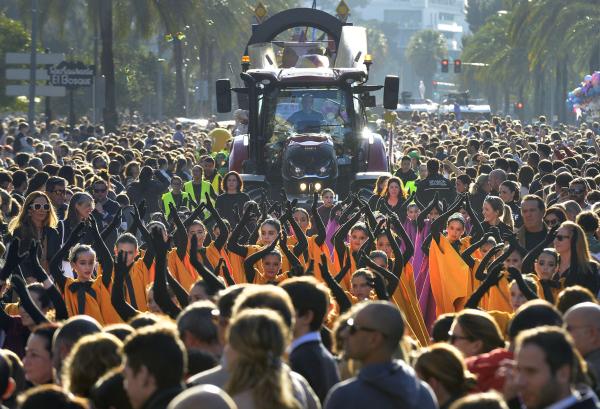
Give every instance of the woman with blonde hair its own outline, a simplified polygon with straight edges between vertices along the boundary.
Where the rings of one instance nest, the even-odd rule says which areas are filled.
[[[422,350],[415,360],[414,368],[419,378],[428,383],[434,392],[441,409],[447,408],[455,401],[472,391],[476,386],[476,377],[468,371],[460,351],[452,345],[442,344],[435,344]]]
[[[58,221],[55,211],[47,195],[44,192],[34,191],[27,196],[17,217],[13,218],[9,224],[8,229],[11,236],[20,239],[20,244],[22,248],[26,249],[30,247],[32,241],[38,241],[41,254],[39,254],[41,264],[47,272],[50,259],[58,252],[60,245],[60,238],[56,228]],[[32,268],[26,260],[22,266],[23,271],[31,271]]]
[[[580,285],[590,290],[593,294],[597,294],[600,290],[600,271],[598,263],[591,256],[589,250],[588,242],[584,230],[577,224],[570,221],[565,221],[559,227],[554,238],[554,247],[560,256],[558,272],[558,277],[562,283],[564,288],[575,285]]]
[[[63,375],[62,377],[65,381],[65,389],[77,396],[89,398],[94,384],[111,369],[119,367],[122,362],[121,350],[123,346],[123,342],[113,335],[106,333],[98,333],[84,336],[77,342],[68,356],[63,367]]]
[[[283,357],[286,348],[290,341],[290,331],[279,314],[273,310],[259,309],[249,309],[236,314],[228,329],[227,338],[227,344],[224,351],[230,376],[225,388],[240,409],[260,408],[265,409],[299,409],[304,406],[294,397],[294,392],[288,368],[283,362]]]

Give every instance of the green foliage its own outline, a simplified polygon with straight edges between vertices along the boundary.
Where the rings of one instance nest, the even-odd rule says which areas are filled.
[[[469,25],[469,28],[471,32],[475,33],[484,25],[488,18],[494,15],[504,7],[503,0],[468,0],[466,6],[466,20]]]
[[[12,107],[16,102],[15,97],[9,97],[5,95],[6,80],[5,77],[5,54],[8,52],[19,52],[26,51],[30,43],[30,39],[29,35],[25,30],[23,26],[20,22],[13,20],[0,13],[0,107]]]
[[[431,94],[428,84],[430,84],[437,69],[440,60],[447,55],[447,47],[446,42],[443,37],[439,32],[432,30],[423,30],[416,33],[410,38],[406,51],[406,57],[413,67],[415,72],[423,79],[427,87],[427,95],[430,96]]]

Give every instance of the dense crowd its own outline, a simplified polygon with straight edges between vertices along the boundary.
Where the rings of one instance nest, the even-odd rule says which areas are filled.
[[[600,389],[600,228],[600,124],[549,124],[543,116],[526,125],[508,117],[471,121],[414,114],[411,119],[377,126],[392,149],[393,174],[379,177],[373,189],[340,197],[330,188],[314,194],[311,206],[302,208],[283,191],[277,200],[262,191],[249,196],[238,173],[227,169],[232,135],[244,134],[248,118],[240,110],[228,127],[211,118],[206,125],[173,123],[131,123],[110,134],[99,126],[62,127],[58,122],[34,131],[20,118],[7,118],[0,129],[0,250],[2,254],[0,322],[0,402],[7,408],[174,408],[287,408],[292,409],[429,408],[597,408]]]

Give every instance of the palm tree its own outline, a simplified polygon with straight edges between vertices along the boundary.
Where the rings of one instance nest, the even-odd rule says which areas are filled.
[[[406,56],[413,66],[415,70],[421,77],[426,85],[426,96],[431,98],[432,92],[431,85],[440,60],[447,55],[447,46],[443,36],[439,32],[432,30],[422,30],[413,35],[409,41],[406,52]]]

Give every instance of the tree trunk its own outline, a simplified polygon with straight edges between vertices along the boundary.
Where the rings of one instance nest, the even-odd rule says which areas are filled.
[[[510,89],[507,84],[504,88],[504,111],[505,115],[508,115],[510,111]]]
[[[105,78],[105,105],[103,112],[104,126],[108,132],[117,131],[118,117],[116,106],[115,79],[115,74],[113,50],[113,0],[103,0],[99,2],[100,11],[99,16],[100,22],[100,32],[102,45],[101,58],[102,73]]]
[[[176,84],[175,109],[176,115],[181,116],[185,115],[185,90],[183,72],[183,53],[182,42],[178,39],[173,39],[173,54],[175,66],[176,74]]]

